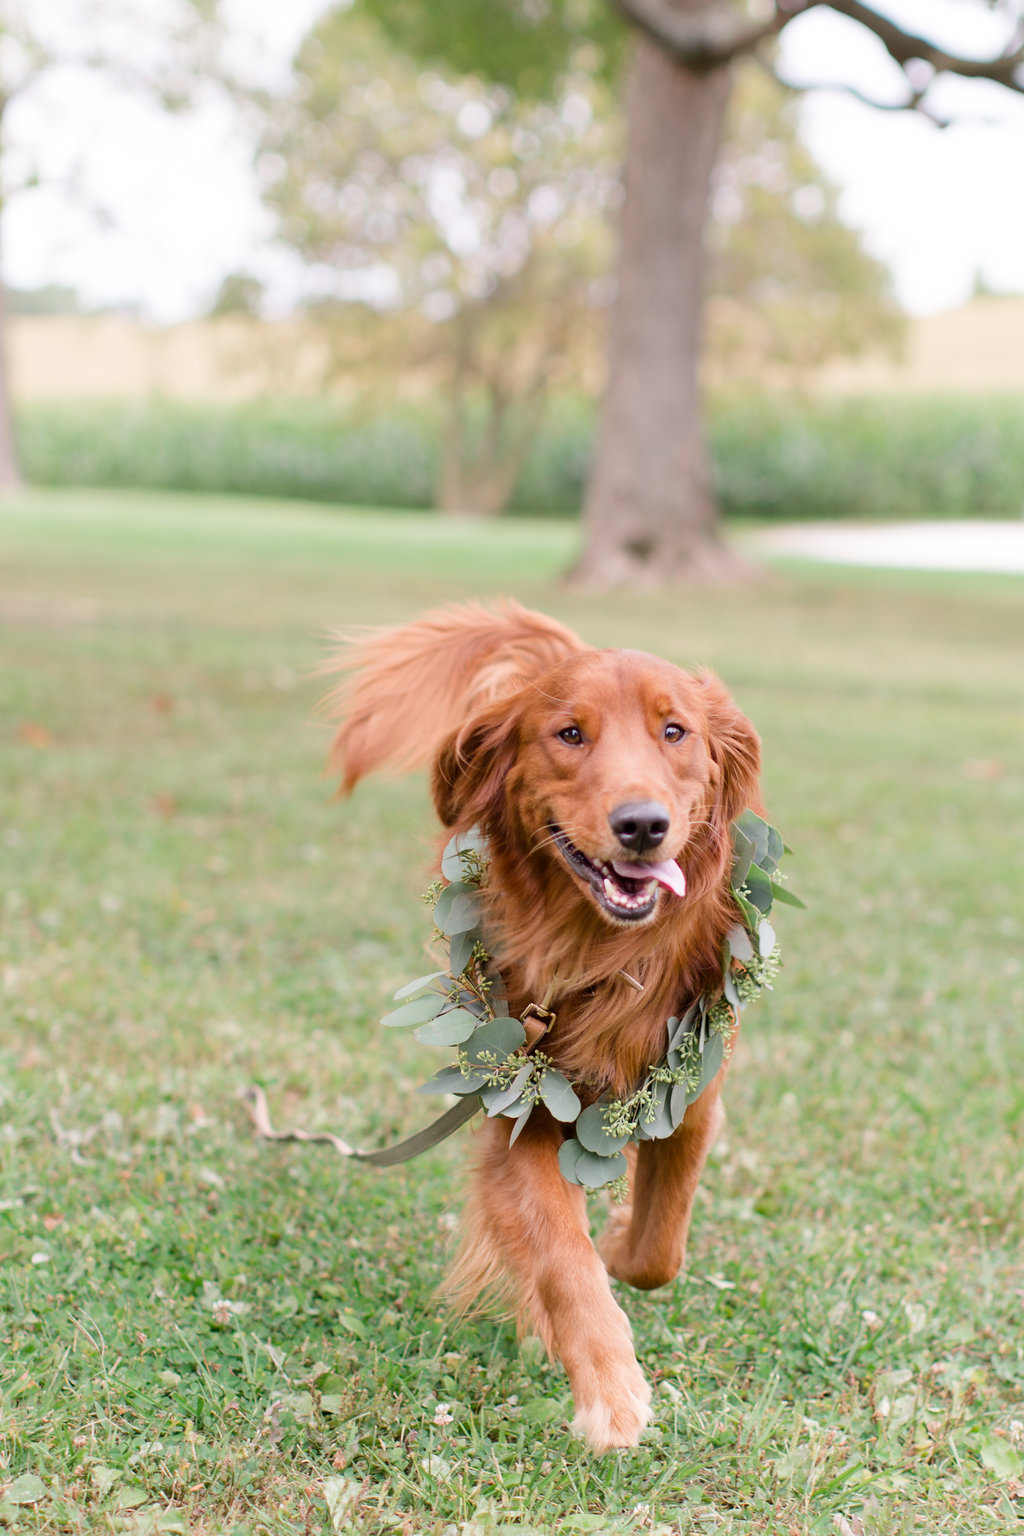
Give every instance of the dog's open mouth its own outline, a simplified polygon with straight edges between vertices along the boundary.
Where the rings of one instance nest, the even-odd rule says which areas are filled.
[[[643,864],[627,863],[619,860],[598,862],[591,859],[556,826],[552,825],[549,830],[556,845],[572,871],[590,887],[604,911],[618,921],[633,922],[642,921],[652,916],[658,903],[661,885],[681,896],[685,893],[685,878],[678,865],[671,861]]]

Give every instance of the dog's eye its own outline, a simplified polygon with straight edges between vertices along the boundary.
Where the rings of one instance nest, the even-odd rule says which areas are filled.
[[[559,730],[558,735],[559,739],[569,746],[579,746],[583,744],[583,736],[579,727],[575,725],[571,725]]]
[[[688,733],[685,728],[675,723],[670,723],[665,726],[663,735],[666,741],[672,743],[677,743],[683,740]]]

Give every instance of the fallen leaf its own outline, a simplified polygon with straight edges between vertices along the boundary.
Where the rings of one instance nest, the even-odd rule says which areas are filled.
[[[21,721],[18,727],[18,738],[28,745],[41,750],[50,749],[54,744],[54,738],[52,732],[46,727],[33,721]]]

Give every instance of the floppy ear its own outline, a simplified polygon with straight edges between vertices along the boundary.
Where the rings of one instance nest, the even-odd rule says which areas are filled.
[[[758,811],[761,806],[759,783],[761,760],[760,739],[749,720],[738,710],[719,679],[711,672],[701,672],[697,677],[704,691],[708,717],[708,747],[718,772],[718,783],[711,812],[713,821],[723,834],[727,834],[730,824],[749,806]]]
[[[444,827],[469,826],[493,819],[502,802],[505,781],[515,762],[519,744],[519,711],[514,697],[496,701],[479,711],[443,743],[434,760],[431,779],[431,790],[438,815]]]

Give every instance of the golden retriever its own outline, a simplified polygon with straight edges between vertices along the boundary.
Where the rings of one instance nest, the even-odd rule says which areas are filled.
[[[348,674],[330,701],[339,725],[332,754],[346,794],[371,771],[431,765],[433,800],[447,836],[478,826],[488,839],[488,864],[483,896],[486,936],[515,1018],[542,998],[556,1014],[543,1049],[586,1102],[629,1092],[665,1051],[666,1021],[703,996],[722,995],[724,941],[738,919],[730,884],[730,824],[749,806],[759,811],[759,737],[716,678],[632,649],[594,649],[550,618],[508,601],[496,607],[453,605],[391,630],[375,631],[351,643],[331,666]],[[539,1103],[511,1146],[508,1118],[485,1118],[473,1140],[473,1180],[458,1254],[445,1290],[457,1306],[467,1310],[484,1292],[504,1294],[524,1330],[535,1331],[568,1372],[576,1407],[574,1427],[596,1451],[635,1445],[649,1417],[650,1388],[635,1358],[629,1321],[613,1297],[609,1276],[645,1290],[670,1283],[681,1269],[697,1182],[721,1120],[722,1068],[691,1106],[674,1134],[628,1147],[629,1199],[611,1211],[598,1248],[590,1241],[585,1192],[562,1177],[558,1157],[567,1130]]]

